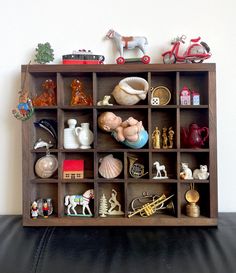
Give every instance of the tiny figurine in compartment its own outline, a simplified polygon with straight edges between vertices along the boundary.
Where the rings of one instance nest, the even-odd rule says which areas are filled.
[[[104,193],[103,193],[100,199],[99,213],[100,217],[107,217],[108,211],[108,206],[106,197]]]
[[[51,198],[44,198],[42,199],[38,199],[37,202],[38,209],[39,215],[45,218],[47,218],[51,215],[53,211],[52,200]]]
[[[157,161],[156,160],[153,164],[156,168],[156,176],[153,177],[153,179],[168,179],[167,173],[165,167],[165,165],[159,165],[161,164]],[[163,172],[164,176],[162,174]]]
[[[39,43],[37,49],[36,47],[35,62],[36,62],[40,64],[45,64],[50,62],[54,60],[54,51],[51,47],[50,43],[47,42],[43,44],[41,43]]]
[[[147,174],[149,173],[147,172],[145,172],[145,168],[143,164],[137,162],[138,160],[138,158],[134,156],[128,156],[129,162],[129,173],[132,177],[137,179],[142,177],[146,175]]]
[[[33,219],[37,219],[39,214],[38,209],[37,203],[38,202],[34,201],[31,206],[31,218]]]
[[[205,143],[207,140],[209,136],[209,129],[206,127],[200,127],[195,123],[193,123],[189,125],[189,129],[183,128],[182,126],[181,131],[181,142],[184,147],[195,148],[200,148],[205,145]]]
[[[48,119],[42,119],[33,123],[36,128],[40,128],[44,130],[50,134],[55,140],[56,143],[58,138],[57,135],[57,122],[56,120]]]
[[[105,178],[108,179],[112,179],[118,177],[122,171],[123,167],[123,165],[122,161],[116,158],[114,158],[112,154],[110,154],[104,157],[99,160],[100,165],[98,169],[100,175]]]
[[[77,120],[75,119],[68,119],[67,124],[68,122],[69,128],[64,128],[64,148],[67,149],[75,149],[79,148],[78,138],[76,137],[75,130],[77,122]]]
[[[53,148],[53,143],[52,145],[51,141],[49,141],[47,142],[41,139],[39,139],[35,142],[34,147],[35,150],[41,148],[45,147],[47,149],[51,148],[52,146]]]
[[[89,149],[92,147],[90,146],[93,142],[94,138],[93,132],[89,129],[89,123],[81,123],[81,126],[76,127],[75,129],[75,133],[78,139],[79,147],[81,149]]]
[[[163,149],[167,149],[168,147],[168,141],[167,132],[167,128],[165,127],[163,127],[162,132],[162,147]]]
[[[158,127],[156,127],[152,134],[152,138],[153,148],[156,149],[160,149],[160,129],[159,131]]]
[[[32,101],[34,107],[37,106],[55,106],[56,104],[56,95],[55,91],[56,87],[56,83],[51,79],[47,79],[42,85],[43,89],[44,89],[43,93],[33,98]]]
[[[173,147],[173,142],[174,134],[175,134],[172,128],[173,127],[169,127],[168,134],[169,144],[168,148],[172,149]]]
[[[180,104],[183,105],[191,105],[191,92],[185,85],[182,90],[180,92]]]
[[[132,200],[131,204],[132,212],[129,212],[128,217],[129,218],[137,214],[140,214],[141,217],[148,217],[156,213],[161,210],[166,208],[169,207],[174,211],[174,208],[173,201],[170,206],[169,204],[164,207],[164,203],[169,200],[174,196],[174,194],[168,197],[167,198],[165,194],[160,195],[162,196],[155,195],[151,196],[147,195],[145,196],[144,194],[144,198],[148,200],[146,201],[145,202],[141,199],[143,199],[143,197],[139,197]],[[134,205],[137,200],[138,200],[138,205],[136,208]],[[150,202],[150,196],[152,200]]]
[[[146,48],[148,44],[147,38],[142,36],[131,36],[127,37],[123,36],[116,32],[112,29],[111,29],[106,33],[106,38],[110,39],[114,39],[115,44],[120,54],[120,55],[116,60],[117,64],[123,64],[126,62],[141,61],[145,64],[147,64],[150,62],[150,58],[146,53]],[[124,59],[123,54],[123,49],[132,49],[136,48],[136,47],[140,49],[144,55],[142,58],[138,58]]]
[[[125,212],[121,211],[121,205],[117,200],[117,191],[114,189],[112,189],[112,191],[110,199],[108,201],[110,204],[110,208],[108,210],[107,214],[110,215],[124,215],[124,213]]]
[[[79,80],[78,79],[74,79],[71,84],[72,92],[71,105],[73,106],[80,105],[87,106],[91,106],[92,104],[92,100],[91,96],[86,94],[85,92],[83,83]]]
[[[109,95],[105,95],[102,100],[97,102],[97,106],[113,106],[113,104],[109,103],[109,101],[111,98],[111,96]]]
[[[117,116],[112,112],[103,112],[98,118],[98,124],[99,128],[107,132],[111,132],[113,137],[118,141],[121,142],[127,146],[136,149],[141,148],[147,143],[148,139],[148,134],[146,130],[144,128],[142,124],[142,121],[139,121],[131,117],[126,120],[122,122],[122,121],[121,117]]]
[[[171,98],[171,93],[169,89],[167,87],[163,86],[158,86],[156,87],[152,87],[151,90],[151,105],[166,105],[170,102]]]
[[[193,177],[194,179],[207,180],[209,176],[209,174],[208,170],[207,165],[200,165],[200,169],[195,169],[193,172]]]
[[[49,150],[47,150],[46,155],[38,159],[35,164],[35,173],[41,178],[50,178],[54,174],[58,167],[58,161],[56,157],[56,156],[50,154]]]
[[[198,92],[194,91],[192,91],[192,104],[195,105],[200,105],[200,94]]]
[[[70,216],[82,216],[89,217],[93,216],[93,215],[89,207],[90,200],[93,199],[94,199],[94,190],[92,189],[88,189],[90,190],[85,191],[83,195],[67,195],[65,198],[65,206],[67,206],[67,215]],[[76,212],[75,207],[78,205],[82,206],[82,215],[81,213],[79,214]],[[70,209],[72,209],[73,213],[71,213]],[[87,215],[85,209],[86,209],[88,213]]]
[[[182,161],[181,166],[182,171],[180,173],[180,179],[186,180],[187,179],[193,179],[192,172],[192,170],[188,167],[188,163],[183,163]]]
[[[49,209],[48,205],[47,200],[44,200],[43,202],[43,206],[42,211],[43,209],[43,214],[44,218],[48,218],[48,213]]]
[[[181,37],[178,36],[171,41],[172,46],[171,50],[167,51],[162,54],[164,64],[172,64],[177,62],[180,63],[200,63],[207,59],[211,57],[210,49],[208,45],[205,42],[201,41],[200,43],[201,37],[199,37],[195,39],[191,39],[189,45],[185,51],[180,56],[179,51],[180,45],[185,43],[186,36],[182,35]]]
[[[84,160],[64,160],[63,163],[63,179],[83,179],[84,177]]]
[[[120,105],[133,105],[137,104],[140,100],[145,100],[149,89],[149,85],[147,81],[144,79],[140,77],[128,77],[123,79],[119,82],[119,83],[114,89],[112,93],[113,96],[116,102]]]
[[[190,188],[185,194],[185,199],[187,200],[188,204],[186,206],[186,215],[190,217],[199,217],[200,215],[200,208],[196,203],[199,201],[200,197],[199,192],[194,189],[194,185],[195,184],[191,183]]]
[[[63,55],[62,58],[62,63],[65,64],[103,64],[105,57],[102,55],[96,55],[91,52],[91,50],[79,49],[81,50],[74,50],[72,54]]]

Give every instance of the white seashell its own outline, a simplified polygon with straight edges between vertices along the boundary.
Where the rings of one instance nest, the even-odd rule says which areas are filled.
[[[108,179],[115,178],[120,174],[123,168],[123,164],[121,160],[114,158],[112,154],[110,154],[100,159],[100,165],[98,170],[101,176]]]
[[[147,81],[144,79],[140,77],[127,77],[120,81],[113,91],[112,94],[118,104],[123,105],[133,105],[137,103],[142,99],[143,101],[146,97],[147,93],[149,89],[149,85]]]

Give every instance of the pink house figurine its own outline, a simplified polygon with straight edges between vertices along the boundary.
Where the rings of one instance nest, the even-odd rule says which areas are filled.
[[[200,94],[198,92],[194,91],[192,91],[192,104],[195,105],[200,105]]]
[[[191,105],[191,93],[189,89],[185,86],[184,86],[180,93],[180,104],[183,105]]]

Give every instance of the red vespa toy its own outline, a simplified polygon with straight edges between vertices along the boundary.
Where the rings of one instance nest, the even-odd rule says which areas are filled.
[[[167,51],[162,54],[164,64],[172,64],[177,62],[186,63],[200,63],[207,59],[211,57],[210,49],[208,45],[204,42],[201,41],[199,44],[199,42],[201,38],[199,37],[195,39],[190,39],[190,44],[187,48],[183,55],[179,55],[179,51],[181,43],[185,43],[186,36],[182,35],[181,37],[178,37],[172,40],[171,44],[173,45],[172,49],[169,51]]]

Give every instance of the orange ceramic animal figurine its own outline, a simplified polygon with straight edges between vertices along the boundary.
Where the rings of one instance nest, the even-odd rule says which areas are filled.
[[[38,96],[36,96],[33,100],[33,106],[55,106],[56,104],[56,95],[55,91],[56,85],[54,81],[50,79],[47,79],[42,85],[44,92]]]
[[[85,94],[83,83],[79,80],[78,79],[74,79],[72,82],[71,86],[72,90],[72,94],[71,105],[80,105],[91,106],[92,104],[92,100],[91,96]]]

